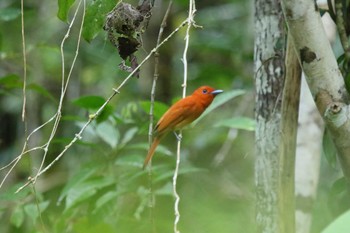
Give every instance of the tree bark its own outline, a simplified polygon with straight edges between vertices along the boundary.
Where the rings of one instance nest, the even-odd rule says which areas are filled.
[[[282,104],[281,136],[279,169],[279,185],[278,202],[279,210],[279,232],[288,233],[286,232],[295,233],[295,162],[297,139],[298,118],[300,97],[301,75],[301,68],[294,50],[294,46],[288,33],[286,61],[286,73]]]
[[[322,142],[324,125],[321,116],[320,116],[313,100],[305,79],[303,78],[301,90],[298,131],[297,142],[295,172],[295,184],[296,206],[296,232],[301,233],[309,233],[311,228],[313,204],[317,191],[319,177]]]
[[[276,0],[269,1],[255,0],[255,46],[254,51],[255,73],[256,95],[256,112],[255,116],[257,124],[255,135],[256,156],[255,171],[256,193],[257,211],[256,215],[257,227],[257,232],[261,232],[271,233],[278,232],[279,226],[278,205],[277,201],[278,193],[279,154],[280,132],[281,110],[282,91],[283,87],[285,71],[284,61],[285,55],[285,35],[284,24],[280,1]]]
[[[344,175],[350,180],[350,145],[349,141],[350,135],[350,110],[348,104],[349,97],[344,85],[344,81],[324,30],[322,24],[319,11],[317,6],[313,0],[283,0],[282,3],[286,21],[295,46],[299,61],[305,73],[307,82],[319,112],[320,112],[335,144]]]

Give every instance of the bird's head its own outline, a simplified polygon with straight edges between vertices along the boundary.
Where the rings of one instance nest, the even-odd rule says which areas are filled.
[[[192,96],[196,96],[198,99],[198,100],[202,102],[205,107],[209,106],[210,104],[213,100],[216,95],[221,93],[224,91],[222,90],[216,90],[213,88],[209,86],[201,86],[193,92]]]
[[[218,94],[219,94],[223,92],[223,90],[216,90],[213,88],[209,86],[202,86],[200,87],[194,91],[193,95],[200,96],[202,96],[202,98],[212,98],[212,99]]]

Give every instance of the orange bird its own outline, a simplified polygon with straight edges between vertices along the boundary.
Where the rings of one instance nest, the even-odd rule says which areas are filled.
[[[212,102],[216,95],[223,92],[222,90],[216,90],[209,86],[202,86],[195,90],[191,95],[184,98],[178,101],[168,109],[160,119],[155,127],[154,132],[155,137],[144,162],[143,168],[145,168],[153,156],[156,149],[161,139],[165,137],[169,132],[181,129],[185,126],[189,124],[199,117]]]

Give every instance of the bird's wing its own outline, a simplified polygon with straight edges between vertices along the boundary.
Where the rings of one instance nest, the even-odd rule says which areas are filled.
[[[194,98],[187,97],[187,98],[182,99],[169,108],[168,110],[162,117],[159,121],[156,127],[156,133],[161,134],[177,129],[179,129],[190,123],[196,119],[204,110],[196,102]]]

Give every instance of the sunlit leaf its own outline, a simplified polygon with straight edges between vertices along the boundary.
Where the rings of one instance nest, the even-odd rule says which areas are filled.
[[[348,211],[344,213],[337,218],[326,227],[322,232],[323,233],[341,233],[350,232],[350,210],[348,210]]]
[[[97,135],[105,142],[113,148],[115,148],[117,145],[120,137],[119,132],[115,126],[108,122],[103,122],[99,124],[98,124],[96,128]]]
[[[75,1],[76,0],[58,0],[58,8],[57,17],[61,20],[65,22],[67,22],[68,18],[68,13]]]
[[[250,131],[254,131],[255,129],[255,120],[251,118],[243,117],[237,117],[233,118],[222,120],[218,122],[213,126],[218,127],[223,127],[221,126],[232,128],[241,129]]]
[[[230,91],[226,91],[216,96],[213,102],[198,119],[192,123],[193,127],[195,125],[204,117],[218,107],[222,105],[236,97],[244,94],[246,92],[243,90],[232,90]]]

